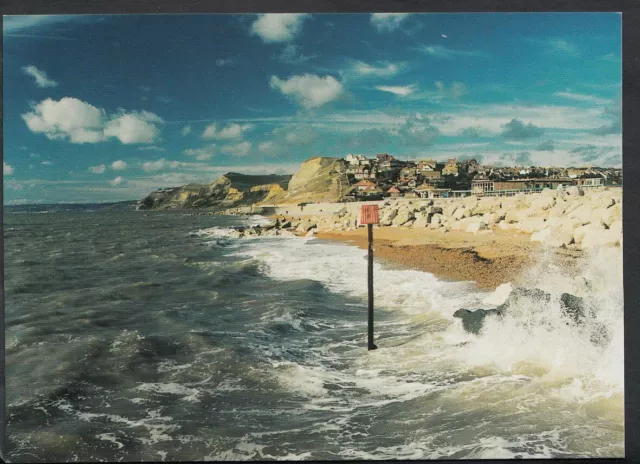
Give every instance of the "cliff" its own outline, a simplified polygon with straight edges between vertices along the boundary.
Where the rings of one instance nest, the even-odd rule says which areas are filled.
[[[345,163],[338,158],[316,157],[305,161],[294,175],[246,175],[232,172],[226,174],[211,184],[190,184],[180,187],[161,189],[151,193],[137,204],[139,209],[161,209],[206,208],[224,209],[257,204],[296,204],[302,202],[333,202],[341,200],[348,188],[348,182]]]
[[[292,176],[288,175],[247,175],[236,173],[227,173],[211,184],[190,184],[179,187],[156,190],[137,203],[139,209],[169,209],[192,208],[226,208],[249,205],[269,199],[274,200],[284,196],[283,186],[287,185]]]
[[[346,167],[345,162],[337,158],[321,157],[314,157],[304,162],[298,171],[294,174],[289,183],[287,189],[286,196],[277,203],[286,204],[293,204],[301,202],[333,202],[340,201],[347,192],[349,185],[346,172]]]

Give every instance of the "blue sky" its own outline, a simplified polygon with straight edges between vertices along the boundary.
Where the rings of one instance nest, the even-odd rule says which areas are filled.
[[[3,29],[4,59],[4,203],[116,201],[141,198],[154,189],[192,182],[208,183],[227,171],[251,173],[292,173],[308,157],[389,152],[402,159],[474,157],[482,163],[570,166],[591,165],[622,166],[621,103],[621,16],[616,13],[483,13],[479,14],[326,14],[5,16]]]

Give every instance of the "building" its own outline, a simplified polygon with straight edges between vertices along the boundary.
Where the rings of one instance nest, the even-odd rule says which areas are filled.
[[[437,171],[433,170],[435,171],[420,171],[420,177],[424,178],[425,179],[434,180],[441,179],[441,171]]]
[[[443,175],[449,175],[458,176],[459,172],[458,166],[457,162],[455,158],[448,160],[443,169],[442,172]]]
[[[386,193],[388,197],[399,197],[401,196],[401,192],[396,186],[392,186],[392,187],[388,189]]]
[[[429,172],[436,172],[437,165],[436,161],[432,160],[422,160],[418,162],[417,169],[420,174],[423,174]]]
[[[428,198],[429,191],[433,190],[436,188],[435,187],[427,183],[423,183],[415,189],[415,191],[419,196],[421,198]]]
[[[601,186],[605,185],[605,176],[598,174],[585,174],[576,179],[576,184],[579,186],[594,187]]]
[[[482,195],[486,192],[494,191],[494,181],[487,179],[484,175],[483,178],[477,179],[473,179],[471,182],[471,190],[473,195]]]
[[[375,179],[376,177],[376,172],[375,168],[364,167],[360,166],[362,167],[357,168],[354,174],[355,178],[359,180],[366,179]]]
[[[557,189],[559,185],[566,186],[570,186],[575,184],[574,180],[567,178],[550,178],[528,179],[500,180],[492,180],[485,178],[474,178],[471,182],[471,190],[473,195],[481,196],[492,192],[542,189],[546,188],[553,189]]]

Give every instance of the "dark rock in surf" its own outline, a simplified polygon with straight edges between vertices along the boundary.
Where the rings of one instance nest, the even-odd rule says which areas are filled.
[[[492,309],[486,310],[482,309],[472,310],[462,308],[456,311],[452,316],[462,319],[463,329],[468,332],[476,335],[480,333],[484,322],[484,318],[488,316],[498,315],[499,316],[503,314],[497,309]]]
[[[577,324],[581,324],[584,323],[585,315],[585,306],[584,299],[567,293],[563,293],[560,298],[560,304],[561,310],[565,316],[572,320]]]

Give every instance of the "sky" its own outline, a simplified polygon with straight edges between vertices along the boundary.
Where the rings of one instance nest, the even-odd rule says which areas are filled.
[[[596,166],[622,167],[621,101],[621,15],[617,13],[484,13],[474,14],[254,14],[3,16],[4,145],[3,150],[4,204],[139,200],[153,190],[192,182],[209,183],[228,171],[256,174],[295,172],[303,161],[314,156],[391,153],[401,159],[474,158],[485,165]]]

